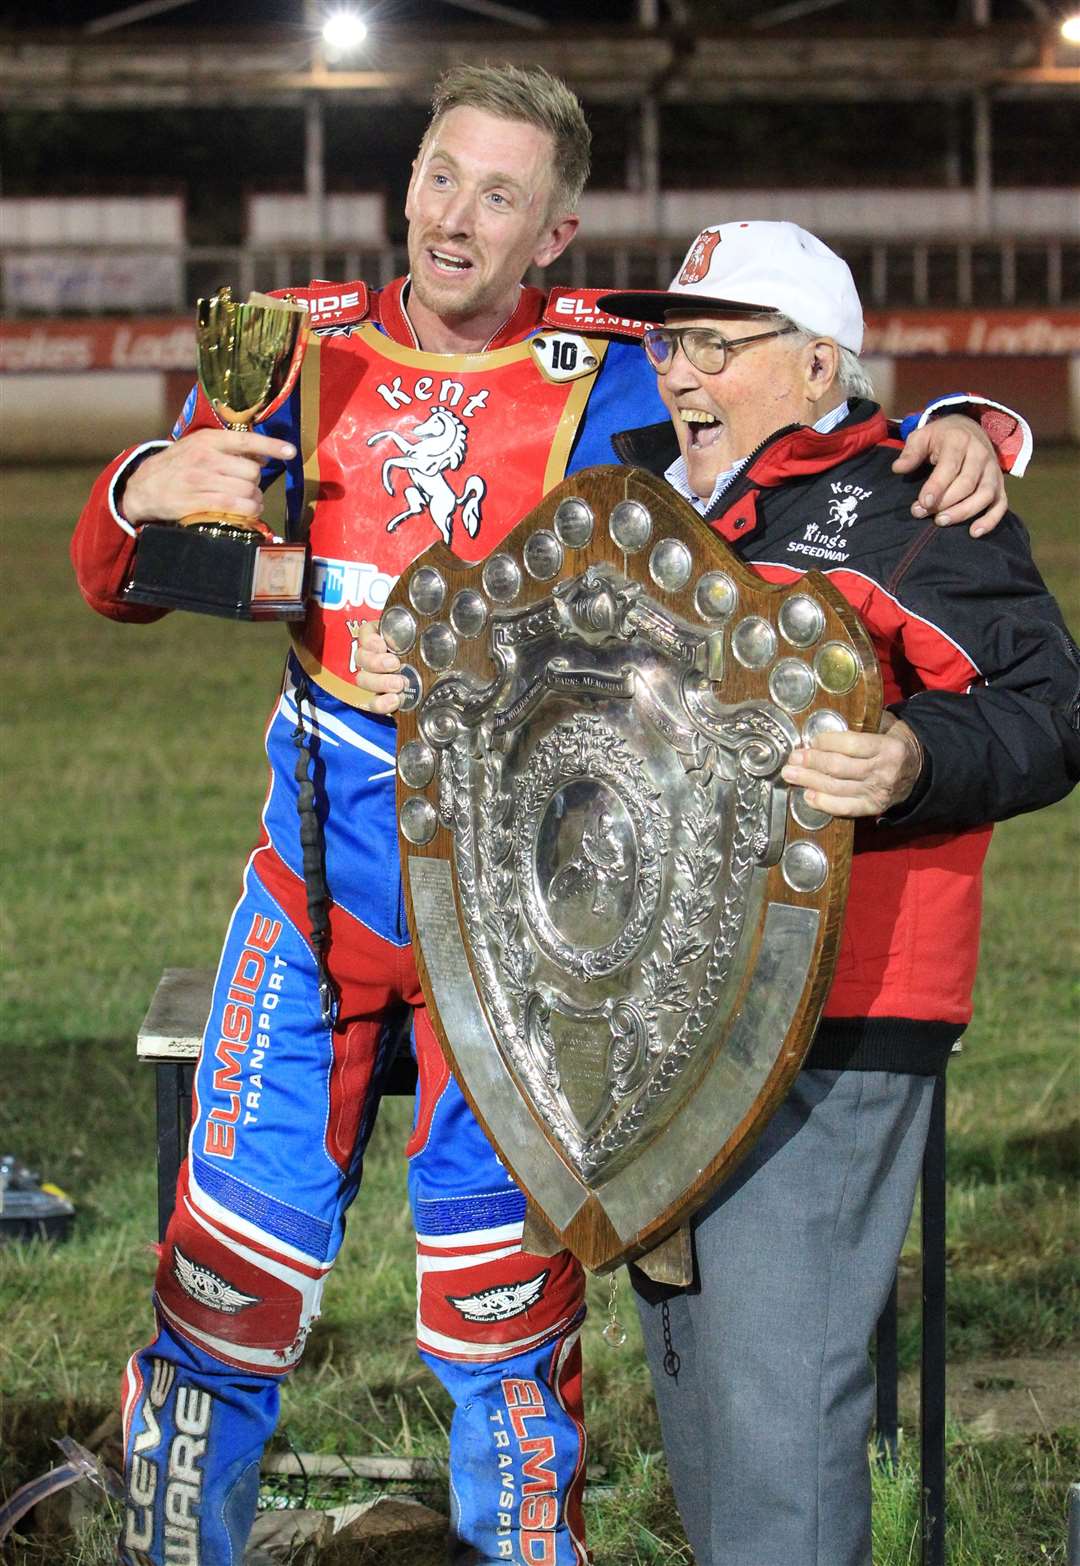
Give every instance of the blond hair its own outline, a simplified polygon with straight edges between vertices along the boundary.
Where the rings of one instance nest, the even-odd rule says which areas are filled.
[[[453,108],[472,107],[501,119],[530,124],[550,134],[553,142],[552,170],[553,186],[547,217],[563,217],[575,210],[589,174],[591,134],[579,100],[566,84],[540,67],[524,69],[509,65],[465,65],[454,66],[437,81],[432,98],[431,117],[420,148],[421,156],[434,129]]]

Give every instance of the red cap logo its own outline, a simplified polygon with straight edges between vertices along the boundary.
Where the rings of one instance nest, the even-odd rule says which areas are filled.
[[[693,244],[678,278],[678,284],[683,286],[695,284],[703,280],[709,271],[712,255],[721,238],[720,232],[707,230],[701,233]]]

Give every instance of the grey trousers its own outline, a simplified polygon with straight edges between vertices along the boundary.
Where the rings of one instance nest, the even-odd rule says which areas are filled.
[[[747,1160],[693,1220],[699,1288],[667,1297],[632,1269],[676,1502],[699,1566],[871,1566],[869,1440],[875,1397],[868,1342],[887,1296],[910,1217],[925,1144],[934,1078],[879,1072],[804,1070]],[[678,1378],[670,1374],[672,1352],[679,1357]]]

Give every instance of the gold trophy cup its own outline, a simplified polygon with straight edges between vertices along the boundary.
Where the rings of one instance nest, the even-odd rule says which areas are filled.
[[[307,553],[305,544],[278,539],[261,521],[233,513],[201,512],[183,517],[179,523],[149,522],[140,529],[133,578],[125,596],[136,602],[244,619],[299,619],[303,617]],[[253,292],[246,303],[235,302],[227,286],[208,299],[198,300],[196,320],[196,365],[198,381],[217,418],[227,430],[247,430],[279,409],[295,388],[309,333],[307,312],[295,302]]]

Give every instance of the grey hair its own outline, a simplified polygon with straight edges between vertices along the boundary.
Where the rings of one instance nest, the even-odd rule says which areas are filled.
[[[872,401],[877,400],[871,376],[857,355],[837,342],[839,357],[837,384],[847,397],[861,397]],[[813,330],[785,316],[773,317],[779,320],[782,325],[793,328],[799,339],[797,346],[827,335]]]

